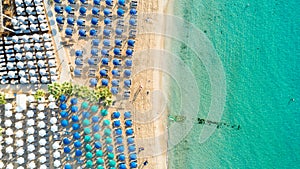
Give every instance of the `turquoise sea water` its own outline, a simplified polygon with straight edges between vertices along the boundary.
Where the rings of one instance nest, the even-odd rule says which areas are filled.
[[[212,42],[223,64],[226,73],[227,93],[225,109],[222,121],[232,124],[241,124],[241,130],[233,130],[229,128],[218,129],[209,140],[202,144],[198,144],[199,132],[203,126],[195,125],[187,137],[179,144],[169,152],[169,169],[234,168],[300,168],[300,18],[300,0],[285,1],[281,0],[254,0],[250,1],[240,0],[220,0],[216,1],[206,0],[176,0],[174,11],[176,15],[183,17],[204,32]],[[196,56],[187,48],[182,48],[181,44],[173,41],[172,48],[194,70],[201,93],[201,100],[199,117],[206,117],[210,101],[210,90],[209,77],[202,63],[198,61]],[[171,114],[175,114],[176,104],[170,108]],[[177,96],[178,92],[174,88],[171,92],[172,96]],[[288,104],[290,98],[295,98],[295,102]],[[170,101],[176,102],[174,98]]]

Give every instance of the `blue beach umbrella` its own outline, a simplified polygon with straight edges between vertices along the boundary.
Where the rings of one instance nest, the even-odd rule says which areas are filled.
[[[121,8],[120,7],[117,11],[117,14],[120,16],[124,16],[125,11]]]
[[[129,20],[129,24],[132,26],[136,26],[136,20],[132,18],[132,19]]]
[[[97,35],[97,31],[95,29],[91,29],[90,32],[91,37],[92,36],[96,36]]]
[[[68,117],[68,112],[66,111],[61,111],[60,114],[62,118],[64,118]]]
[[[122,46],[122,40],[118,39],[115,40],[115,45],[120,46]]]
[[[97,79],[96,78],[92,78],[90,81],[91,86],[96,86],[97,84]]]
[[[101,69],[99,73],[100,75],[101,76],[107,76],[107,71],[103,69],[102,70]]]
[[[128,77],[131,75],[131,71],[129,70],[125,70],[124,73],[125,76]]]
[[[117,152],[119,153],[123,153],[125,149],[124,146],[120,146],[118,147],[117,148]]]
[[[112,75],[115,76],[120,76],[119,71],[115,69],[113,70],[112,71]]]
[[[106,39],[103,40],[103,45],[106,46],[110,46],[110,40]]]
[[[62,24],[64,23],[64,18],[62,16],[58,16],[57,18],[56,16],[56,21],[57,23]]]
[[[98,50],[99,49],[93,48],[91,49],[91,53],[93,56],[97,56]]]
[[[66,146],[65,148],[64,146],[64,153],[70,153],[71,151],[70,147]]]
[[[118,88],[114,87],[111,88],[111,93],[115,95],[118,94]]]
[[[104,15],[107,16],[112,12],[108,9],[106,7],[103,11]]]
[[[93,126],[93,132],[98,132],[100,129],[100,125],[97,124]]]
[[[92,42],[93,46],[99,46],[100,41],[98,40],[100,39],[93,39]]]
[[[63,141],[64,144],[67,145],[71,143],[71,142],[68,138],[64,138]]]
[[[134,129],[129,128],[131,129],[127,129],[126,132],[127,137],[128,135],[132,135],[134,133],[133,130]]]
[[[78,103],[78,99],[76,98],[72,98],[70,101],[70,102],[72,105],[76,105]]]
[[[108,36],[110,36],[111,31],[107,29],[104,29],[103,34],[103,35]]]
[[[82,143],[81,145],[81,142],[78,140],[74,142],[74,146],[77,148],[81,147]]]
[[[99,15],[100,8],[99,10],[99,8],[93,7],[92,10],[92,14],[95,15]]]
[[[128,46],[132,46],[133,47],[135,43],[135,41],[131,39],[130,38],[127,42]]]
[[[106,150],[108,151],[106,152],[113,152],[113,146],[109,145],[108,145]]]
[[[126,52],[127,57],[128,56],[132,56],[133,52],[133,50],[131,49],[127,49]]]
[[[119,5],[120,5],[124,6],[125,4],[125,0],[118,0]]]
[[[102,79],[101,82],[102,82],[102,86],[108,86],[108,79]]]
[[[61,126],[66,127],[70,124],[69,123],[68,120],[64,119],[60,122],[61,124]]]
[[[78,130],[80,127],[81,126],[77,123],[74,123],[72,126],[73,130]]]
[[[74,74],[78,76],[79,75],[81,75],[81,71],[78,69],[74,69]]]
[[[120,60],[118,59],[114,59],[113,62],[113,64],[117,66],[118,65],[120,65]]]
[[[82,19],[78,19],[77,21],[77,25],[82,26],[84,25],[84,20]]]
[[[65,9],[66,12],[70,14],[72,11],[72,7],[70,6],[66,6]]]
[[[79,11],[81,15],[84,15],[86,12],[86,8],[84,7],[80,7]]]
[[[132,125],[132,120],[126,120],[125,123],[126,128],[127,127],[131,127]]]
[[[99,117],[97,116],[93,116],[92,118],[92,122],[95,123],[99,122]]]
[[[132,60],[126,60],[125,63],[126,66],[131,67],[132,65]]]
[[[128,139],[127,137],[127,143],[129,144],[133,144],[134,142],[134,138],[133,137],[129,137]]]
[[[130,152],[134,152],[136,149],[134,145],[132,145],[128,146],[129,153]]]
[[[98,24],[98,19],[93,17],[91,20],[91,24],[96,25]]]
[[[75,4],[75,0],[68,0],[69,3],[74,4]]]
[[[75,151],[75,155],[78,157],[82,155],[82,151],[78,149]]]
[[[136,15],[137,14],[137,10],[133,8],[134,9],[130,9],[130,15]]]
[[[102,61],[103,66],[104,65],[108,65],[109,59],[107,58],[103,58]]]
[[[79,30],[79,35],[83,37],[87,36],[86,35],[86,30],[82,29]]]
[[[61,103],[63,104],[60,104],[60,109],[62,110],[66,110],[67,109],[67,105],[65,103]]]
[[[98,149],[102,148],[102,144],[98,141],[94,143],[94,147]]]
[[[71,36],[72,36],[73,30],[70,28],[66,28],[65,33],[66,35]]]
[[[67,23],[70,25],[74,25],[74,18],[70,17],[67,19]]]
[[[105,25],[109,25],[111,22],[111,20],[109,18],[105,18],[104,21]]]
[[[124,82],[124,86],[129,87],[131,86],[131,81],[129,80],[125,80]]]
[[[115,130],[115,134],[118,135],[122,135],[122,130],[123,129],[119,128]]]
[[[93,58],[89,58],[88,60],[88,64],[91,65],[95,65],[95,60]],[[97,51],[96,53],[94,50],[92,55],[96,56],[97,55]]]
[[[117,137],[116,140],[117,145],[118,144],[122,144],[123,142],[123,138],[121,137]]]
[[[112,116],[114,117],[112,118],[119,118],[120,117],[120,113],[118,112],[113,112]]]
[[[106,1],[106,5],[112,6],[112,0],[106,0],[105,3]]]
[[[75,64],[78,65],[82,65],[82,60],[78,58],[76,59],[75,60]]]
[[[137,155],[134,153],[129,155],[130,160],[133,160],[131,161],[136,160],[137,160]]]
[[[124,115],[125,119],[131,118],[131,113],[129,112],[125,112]]]
[[[125,161],[125,157],[126,158],[124,154],[120,154],[119,156],[118,154],[118,160],[121,161]]]
[[[61,3],[61,1],[59,0],[54,0],[55,3]]]
[[[94,0],[93,3],[94,1],[94,5],[100,5],[100,0]]]
[[[122,163],[120,164],[119,165],[119,169],[127,169],[126,166],[126,164]]]
[[[82,56],[83,52],[82,50],[76,50],[75,53],[76,56],[79,57],[77,56]]]
[[[82,114],[84,118],[89,118],[90,114],[89,112],[83,112]]]
[[[78,115],[73,115],[72,118],[73,123],[74,122],[78,122],[79,120],[79,119]]]
[[[113,126],[116,127],[120,127],[121,123],[120,120],[117,120],[113,122]]]
[[[81,3],[84,4],[86,3],[86,0],[80,0]]]
[[[64,167],[64,169],[72,169],[72,166],[70,164],[66,164]]]
[[[120,55],[121,51],[120,48],[114,48],[113,52],[114,52],[115,55]]]
[[[106,49],[102,49],[101,51],[101,55],[104,56],[108,56],[108,50]]]
[[[78,107],[76,106],[72,106],[71,108],[71,112],[74,113],[78,111]]]
[[[63,10],[62,12],[63,7],[59,6],[55,6],[54,10],[55,8],[55,12],[59,13],[63,13]]]
[[[112,81],[112,86],[119,86],[119,81],[115,79],[113,80]]]
[[[122,29],[117,28],[115,32],[117,35],[122,35],[123,31]]]
[[[137,168],[137,163],[135,162],[131,162],[130,165],[131,168]]]
[[[77,140],[80,139],[80,134],[77,132],[76,131],[73,135],[73,139]]]

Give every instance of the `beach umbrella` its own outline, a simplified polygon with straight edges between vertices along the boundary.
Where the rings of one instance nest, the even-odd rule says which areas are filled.
[[[92,10],[92,14],[94,15],[98,15],[100,10],[98,9],[100,8],[93,7]]]
[[[74,105],[72,106],[71,107],[71,112],[74,113],[78,111],[78,107]]]
[[[91,65],[95,65],[95,60],[93,58],[89,58],[88,60],[88,64]],[[96,56],[97,54],[97,49],[95,52],[95,49],[92,53],[93,56]],[[93,50],[93,49],[92,48],[92,50]]]
[[[112,116],[114,117],[112,118],[119,118],[120,116],[120,112],[113,112]]]
[[[135,161],[133,160],[137,160],[137,155],[134,153],[129,155],[130,160]]]
[[[115,134],[118,135],[122,135],[122,130],[123,129],[119,128],[115,130]]]
[[[94,139],[96,140],[100,140],[101,136],[101,135],[97,133],[95,134],[94,135]]]
[[[31,143],[35,141],[35,139],[33,135],[31,135],[27,137],[27,142]]]
[[[61,125],[64,127],[67,127],[68,125],[68,121],[64,119],[61,121]]]
[[[93,3],[94,1],[94,5],[100,5],[100,0],[94,0]]]
[[[108,79],[103,79],[101,80],[102,86],[108,86]]]
[[[67,23],[70,25],[74,25],[74,18],[70,17],[67,19]]]
[[[48,106],[49,109],[53,109],[57,108],[56,103],[54,102],[50,102]]]
[[[78,58],[76,59],[75,60],[75,64],[78,65],[82,65],[82,60]]]
[[[59,3],[61,3],[61,0],[54,0],[54,2]]]
[[[64,166],[64,169],[72,169],[72,165],[68,163]]]
[[[82,155],[82,151],[78,149],[75,151],[75,155],[78,157]]]
[[[111,160],[114,159],[114,154],[112,153],[108,153],[107,157],[109,157],[107,158]]]
[[[47,160],[45,156],[41,156],[39,159],[40,163],[45,163]]]
[[[131,135],[135,132],[132,131],[134,130],[130,128],[126,130],[126,135],[129,136],[127,135]]]
[[[86,8],[82,6],[83,7],[80,7],[79,11],[81,15],[85,15],[86,11]]]
[[[137,168],[137,163],[135,162],[131,162],[130,165],[131,168]]]
[[[93,132],[98,132],[100,130],[100,126],[97,124],[93,126]]]
[[[131,113],[129,112],[125,112],[124,115],[125,119],[131,118]]]
[[[97,158],[97,159],[96,163],[100,165],[104,164],[104,160],[101,158]]]
[[[7,127],[10,127],[12,125],[12,121],[10,120],[5,120],[4,124],[6,128]],[[6,129],[6,131],[7,131],[7,130]]]
[[[105,3],[106,1],[106,5],[112,6],[113,4],[112,0],[106,0]]]
[[[70,14],[72,11],[72,7],[70,6],[66,6],[65,9],[66,12]]]
[[[137,10],[133,8],[131,9],[130,10],[130,15],[136,15],[137,14]]]
[[[84,118],[88,118],[90,115],[91,114],[87,112],[83,112],[82,114]]]
[[[22,165],[25,161],[23,157],[19,157],[17,160],[17,163],[20,165]]]
[[[57,23],[62,24],[64,23],[64,18],[61,16],[60,16],[56,17],[56,19]]]
[[[55,126],[51,126],[51,131],[53,132],[57,132],[58,130],[58,126],[54,125]]]
[[[102,61],[103,66],[104,65],[108,65],[109,59],[107,58],[103,58]],[[101,52],[102,54],[102,51]]]
[[[125,123],[126,128],[127,127],[131,127],[132,125],[132,120],[126,120]]]
[[[113,160],[109,160],[109,165],[110,167],[114,167],[116,164],[117,163]]]
[[[115,79],[113,80],[112,81],[112,86],[119,86],[119,81]]]
[[[82,102],[81,107],[83,109],[87,109],[89,106],[88,102]]]
[[[55,117],[51,117],[50,120],[51,125],[52,124],[56,124],[57,122],[57,118]]]
[[[34,114],[33,110],[28,110],[26,114],[28,118],[29,117],[30,118],[34,116]]]
[[[45,128],[46,125],[44,121],[39,121],[38,123],[38,127],[41,128]]]
[[[85,4],[86,2],[86,0],[80,0],[81,3]]]
[[[121,51],[121,49],[119,48],[114,48],[113,52],[114,52],[115,55],[120,55]],[[114,61],[117,60],[119,59],[114,59]],[[113,64],[116,65],[120,65],[118,64]]]
[[[15,57],[16,57],[17,60],[22,60],[22,54],[20,53],[16,53]]]
[[[38,59],[42,59],[43,57],[42,53],[41,52],[37,52],[36,55],[36,56]],[[30,46],[27,47],[30,48]]]
[[[126,66],[131,67],[132,65],[132,60],[126,60],[125,62]]]
[[[100,39],[93,39],[92,42],[93,46],[99,46],[100,41],[98,40]]]
[[[68,0],[69,3],[74,4],[75,4],[75,0]]]
[[[73,115],[72,118],[73,123],[74,122],[78,122],[79,120],[79,119],[78,115]]]
[[[77,140],[80,139],[80,134],[77,132],[76,131],[73,135],[73,139]]]
[[[90,160],[89,159],[86,163],[86,167],[88,168],[92,168],[93,166],[93,162]]]
[[[104,20],[104,24],[107,25],[108,25],[112,22],[111,21],[109,18],[105,18]]]
[[[74,146],[77,148],[81,147],[81,142],[78,140],[74,142]]]
[[[40,112],[38,115],[38,119],[42,120],[45,119],[45,115],[44,112]],[[41,108],[38,108],[39,111],[43,111],[44,109],[43,110],[42,106],[39,107]],[[43,104],[39,104],[41,105],[42,105]]]
[[[101,150],[97,150],[96,153],[97,158],[98,157],[102,157],[103,155],[103,151]]]
[[[130,38],[127,42],[128,46],[132,46],[133,47],[135,43],[135,41],[131,39]]]
[[[33,126],[35,123],[36,122],[32,119],[29,119],[27,122],[28,127],[29,126]]]
[[[111,134],[111,129],[107,128],[104,130],[104,134],[107,136],[110,136]]]
[[[86,143],[91,141],[91,137],[87,135],[84,137],[84,140]]]
[[[106,109],[102,109],[101,111],[101,115],[104,116],[106,116],[108,114],[108,110]]]
[[[82,50],[76,50],[75,53],[76,56],[79,57],[77,56],[82,56],[83,52]]]
[[[125,161],[125,155],[124,154],[120,154],[118,157],[118,160],[121,161]]]
[[[125,80],[124,82],[124,86],[129,87],[131,86],[131,81],[129,80]]]
[[[87,151],[91,151],[92,150],[92,146],[89,144],[88,143],[85,147],[86,152]]]
[[[78,130],[80,127],[81,126],[77,123],[74,123],[72,126],[73,130]]]
[[[107,71],[103,69],[101,70],[100,70],[99,74],[102,76],[107,76]]]
[[[35,146],[31,144],[27,146],[27,150],[30,152],[33,152],[35,150]]]
[[[108,153],[109,152],[113,152],[113,148],[114,150],[113,146],[109,145],[108,145],[106,149]]]
[[[16,152],[18,156],[22,156],[24,153],[24,149],[23,148],[19,148]]]
[[[36,159],[36,157],[34,153],[30,153],[29,155],[28,153],[28,158],[31,162],[32,161]]]
[[[108,56],[108,50],[106,49],[102,49],[101,51],[101,55],[106,56]],[[13,67],[13,66],[12,65],[12,67]]]
[[[110,121],[108,119],[104,119],[106,120],[103,120],[103,125],[105,126],[109,126],[110,125]]]
[[[84,22],[84,20],[82,19],[78,19],[77,21],[77,25],[82,26],[83,26]]]
[[[117,11],[117,14],[120,16],[124,16],[125,11],[121,8],[120,7]]]
[[[115,76],[119,76],[119,70],[114,69],[113,71],[112,69],[112,75]]]
[[[7,66],[7,69],[11,70],[11,69],[15,68],[14,67],[13,63],[9,63],[11,62],[7,63],[6,68]]]
[[[133,137],[129,137],[128,139],[127,137],[127,143],[129,144],[133,144],[134,142],[134,138]]]
[[[17,139],[16,144],[18,147],[23,147],[24,143],[24,141],[22,140],[18,140]]]
[[[97,84],[98,83],[96,78],[92,78],[91,80],[90,78],[90,85],[92,86],[96,86]]]
[[[61,162],[59,160],[55,160],[54,163],[54,167],[60,167],[61,166]]]
[[[106,39],[103,40],[103,45],[106,46],[110,46],[110,40]],[[108,36],[107,34],[106,36]]]
[[[117,146],[117,150],[119,153],[123,153],[125,149],[124,146],[119,146],[118,148]]]
[[[39,153],[43,155],[44,154],[46,153],[46,148],[45,147],[41,147],[39,150]]]
[[[122,35],[123,31],[122,29],[117,28],[115,32],[117,35]]]
[[[120,163],[122,164],[119,164],[119,169],[126,169],[127,168],[125,164],[124,163]]]
[[[13,143],[13,139],[10,137],[9,137],[5,139],[5,143],[8,145],[12,144]]]
[[[64,118],[68,117],[68,112],[64,110],[60,112],[61,117]]]
[[[23,69],[24,67],[24,63],[23,62],[19,62],[18,61],[17,66],[19,69]]]
[[[98,19],[93,17],[91,20],[91,24],[96,25],[98,24]]]
[[[122,46],[122,40],[118,39],[115,40],[115,45],[120,46]]]
[[[64,138],[63,141],[64,144],[67,145],[71,143],[71,142],[68,138]]]
[[[97,56],[98,50],[96,48],[92,48],[94,49],[91,49],[91,53],[93,56]],[[89,58],[88,62],[91,66],[92,65],[94,64],[94,60],[90,58]]]
[[[63,13],[62,8],[61,6],[55,6],[54,11],[55,9],[55,12],[59,13]]]
[[[23,128],[21,127],[23,126],[21,121],[15,123],[15,128],[19,129]],[[7,125],[5,124],[4,124],[5,126]],[[9,127],[9,126],[8,125],[8,127]]]
[[[40,169],[48,169],[47,165],[43,164],[40,166]]]
[[[113,63],[115,66],[120,65],[120,60],[119,59],[115,59],[114,58]],[[117,49],[116,52],[118,52]],[[116,49],[116,48],[115,47],[115,49]],[[115,54],[115,51],[114,52]]]
[[[99,121],[99,117],[97,116],[93,116],[92,118],[92,122],[95,123],[97,123]]]
[[[70,147],[66,147],[68,146],[64,147],[64,153],[68,153],[67,154],[71,152],[71,151]]]
[[[99,149],[103,146],[102,145],[101,143],[97,141],[97,142],[94,143],[94,147],[98,149]]]
[[[107,16],[112,13],[111,12],[108,8],[107,9],[106,7],[103,11],[104,15]]]
[[[107,144],[111,144],[112,142],[112,138],[108,137],[105,139],[105,143]]]
[[[84,128],[84,133],[87,135],[91,133],[91,129],[87,127],[88,128]]]
[[[82,29],[79,30],[79,35],[83,37],[87,36],[86,35],[86,30]]]
[[[118,144],[122,144],[123,142],[123,138],[121,137],[117,137],[116,140],[117,145]]]
[[[12,111],[5,111],[5,117],[9,117],[8,118],[12,116]],[[21,113],[17,113],[15,116],[18,114],[19,114],[23,115]]]
[[[91,29],[90,32],[91,37],[92,36],[96,36],[97,35],[97,31],[95,29]]]
[[[132,26],[136,26],[136,20],[132,18],[129,20],[129,24]]]
[[[134,145],[132,145],[128,146],[129,153],[130,152],[134,152],[136,149]]]
[[[118,0],[119,5],[120,5],[124,6],[125,4],[125,0]]]
[[[65,30],[65,34],[69,36],[72,36],[73,30],[70,28],[66,28]]]
[[[87,152],[86,155],[87,160],[88,159],[92,159],[93,158],[93,154],[91,152]]]
[[[72,105],[76,105],[78,103],[78,99],[76,98],[72,98],[70,102]]]
[[[45,146],[47,142],[46,143],[46,139],[42,138],[44,139],[40,139],[39,142],[40,145]]]
[[[115,95],[118,94],[118,88],[114,87],[111,88],[111,93]]]
[[[44,137],[46,134],[46,130],[42,129],[44,130],[40,130],[39,132],[39,136]]]

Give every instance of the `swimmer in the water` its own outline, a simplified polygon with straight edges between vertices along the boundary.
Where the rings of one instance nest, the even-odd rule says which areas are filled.
[[[293,98],[291,98],[288,103],[288,105],[292,103],[293,102],[295,102],[295,99]]]

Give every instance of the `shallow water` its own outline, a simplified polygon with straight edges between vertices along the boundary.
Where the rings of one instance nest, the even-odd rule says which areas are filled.
[[[226,127],[219,128],[204,144],[198,144],[199,132],[203,127],[198,124],[194,125],[193,129],[184,140],[169,152],[169,168],[173,169],[224,168],[300,168],[300,117],[299,113],[300,101],[300,40],[300,13],[298,9],[300,5],[300,1],[294,0],[287,1],[277,0],[247,1],[243,0],[231,1],[221,0],[217,1],[203,0],[176,0],[174,11],[176,15],[180,16],[194,24],[207,35],[212,42],[223,64],[226,73],[227,93],[225,110],[221,121],[231,124],[241,125],[241,130],[236,130]],[[172,42],[172,50],[184,60],[195,73],[201,95],[199,117],[204,118],[207,114],[210,103],[210,89],[209,76],[202,64],[189,48],[185,48],[178,42]],[[179,94],[175,86],[170,95],[171,102],[170,107],[171,114],[177,114],[178,101],[175,96]],[[289,102],[291,98],[295,98],[295,102]]]

